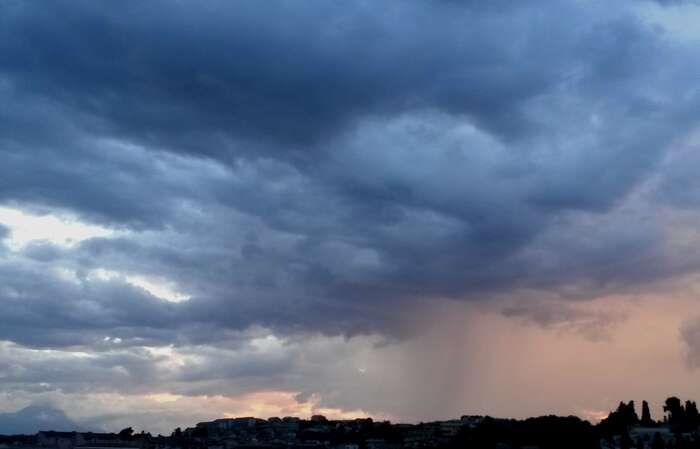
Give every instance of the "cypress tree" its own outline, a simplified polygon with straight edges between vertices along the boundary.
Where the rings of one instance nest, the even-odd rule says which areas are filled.
[[[645,427],[650,427],[654,425],[654,421],[652,420],[648,403],[646,400],[642,401],[642,413],[641,422],[640,424]]]

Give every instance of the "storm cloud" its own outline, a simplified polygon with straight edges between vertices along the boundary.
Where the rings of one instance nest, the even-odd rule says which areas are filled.
[[[353,363],[320,369],[341,351],[347,359],[392,344],[407,345],[425,330],[415,311],[452,301],[499,309],[508,318],[523,318],[545,327],[562,322],[597,335],[624,319],[617,313],[577,311],[578,304],[607,295],[628,295],[694,274],[700,267],[694,230],[700,187],[695,180],[698,110],[696,46],[674,34],[673,23],[656,20],[652,9],[696,8],[685,2],[556,2],[544,9],[539,2],[353,2],[198,2],[98,3],[86,1],[0,3],[0,341],[0,388],[7,390],[147,394],[163,386],[179,395],[237,395],[275,389],[325,397],[332,406],[399,414],[385,403],[353,403],[351,388],[372,388],[354,378],[343,385],[344,371],[358,374]],[[40,223],[47,218],[81,229],[60,242],[50,235],[20,241],[21,223],[6,219],[12,215]],[[282,346],[269,353],[254,348],[268,337]],[[317,371],[317,386],[301,381]]]

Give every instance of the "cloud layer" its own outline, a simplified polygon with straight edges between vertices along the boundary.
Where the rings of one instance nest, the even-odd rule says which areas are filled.
[[[697,6],[680,2],[559,2],[545,9],[537,2],[370,2],[360,0],[333,4],[315,4],[207,1],[196,9],[186,3],[101,4],[85,1],[38,4],[11,1],[0,4],[0,105],[0,269],[0,389],[31,399],[31,393],[148,395],[164,384],[174,395],[243,395],[263,391],[300,392],[299,400],[320,394],[320,405],[398,415],[401,411],[357,392],[372,391],[372,383],[359,380],[357,358],[396,344],[414,355],[426,326],[418,311],[456,301],[504,310],[504,315],[549,327],[562,324],[595,340],[626,316],[604,310],[580,311],[578,302],[616,294],[631,295],[696,273],[700,262],[694,229],[700,188],[695,178],[698,96],[694,45],[662,11],[696,11]],[[684,339],[694,340],[693,327],[684,327]]]

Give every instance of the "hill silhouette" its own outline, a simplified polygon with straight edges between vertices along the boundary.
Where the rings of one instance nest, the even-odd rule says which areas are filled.
[[[77,430],[81,430],[81,426],[67,416],[63,410],[54,407],[50,405],[31,405],[18,411],[9,413],[0,413],[0,434],[32,434],[42,430],[70,431]]]

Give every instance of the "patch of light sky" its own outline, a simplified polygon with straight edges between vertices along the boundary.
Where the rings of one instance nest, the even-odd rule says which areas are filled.
[[[95,279],[106,281],[117,279],[122,279],[126,282],[134,286],[138,287],[159,298],[173,302],[179,302],[189,300],[190,296],[177,290],[176,284],[165,279],[148,276],[133,274],[125,274],[115,271],[100,268],[90,271],[87,277],[88,280]]]
[[[112,230],[99,226],[82,222],[72,216],[48,214],[40,215],[31,214],[22,210],[15,208],[0,206],[0,224],[8,228],[10,233],[7,243],[10,249],[16,251],[21,249],[29,243],[43,241],[62,246],[72,246],[81,241],[97,237],[107,237],[113,234]]]
[[[650,2],[639,2],[636,6],[636,12],[643,21],[661,28],[673,38],[677,40],[694,43],[700,40],[700,27],[697,26],[700,21],[700,5],[693,2],[680,2],[676,4],[662,5],[656,2],[648,1]]]
[[[71,247],[82,241],[92,238],[113,236],[116,231],[93,224],[85,223],[70,215],[64,214],[33,214],[18,208],[0,206],[0,224],[8,228],[10,232],[6,242],[7,246],[13,251],[20,251],[27,245],[34,242],[45,242],[64,247]],[[93,279],[103,280],[121,279],[134,286],[141,288],[154,296],[167,301],[178,302],[190,299],[190,296],[178,291],[174,282],[164,279],[132,273],[126,274],[100,268],[91,271],[88,276],[88,280]],[[62,267],[55,267],[55,272],[61,277],[67,280],[76,280],[74,273]]]

